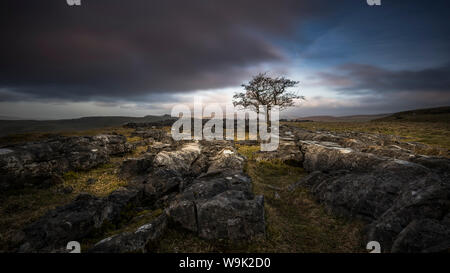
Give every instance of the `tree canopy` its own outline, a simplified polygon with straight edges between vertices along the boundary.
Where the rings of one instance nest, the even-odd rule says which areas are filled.
[[[265,105],[269,109],[276,104],[282,110],[295,105],[295,100],[300,99],[304,99],[304,97],[288,90],[288,88],[296,87],[299,82],[282,77],[271,78],[264,73],[260,73],[255,76],[246,84],[241,85],[245,90],[242,92],[235,93],[233,97],[233,102],[234,106],[240,106],[244,108],[250,108],[258,112],[259,105]]]

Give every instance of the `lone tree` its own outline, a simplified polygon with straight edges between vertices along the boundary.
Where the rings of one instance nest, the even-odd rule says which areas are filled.
[[[272,78],[267,76],[266,73],[260,73],[255,76],[246,84],[240,85],[244,88],[244,92],[235,93],[233,97],[233,102],[234,106],[240,106],[244,108],[249,108],[259,113],[259,105],[265,105],[267,108],[267,116],[272,106],[277,105],[282,110],[295,105],[295,99],[303,99],[305,98],[287,90],[286,89],[297,86],[299,82],[288,79],[284,77],[280,77]]]

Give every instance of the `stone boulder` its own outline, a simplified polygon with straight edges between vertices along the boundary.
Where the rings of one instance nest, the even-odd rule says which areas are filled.
[[[308,171],[328,170],[326,171],[346,169],[351,170],[363,170],[370,169],[374,165],[381,163],[384,159],[369,153],[364,153],[356,151],[350,148],[345,148],[336,143],[330,142],[304,141],[300,141],[299,144],[303,156],[303,168]]]
[[[93,136],[92,139],[94,142],[93,144],[101,147],[105,147],[106,151],[109,155],[122,155],[131,152],[134,148],[132,144],[128,143],[126,137],[122,135],[114,134],[116,135],[101,135]]]
[[[158,153],[154,158],[153,165],[157,168],[169,170],[177,172],[183,175],[189,174],[191,166],[195,161],[201,153],[201,146],[197,143],[189,143],[182,146],[179,150],[173,151],[163,151]]]
[[[391,251],[399,253],[436,252],[442,252],[450,250],[450,232],[449,223],[441,222],[431,219],[423,219],[421,220],[415,220],[412,222],[400,232],[393,244]]]
[[[196,233],[201,237],[207,239],[228,239],[232,240],[245,239],[250,239],[257,236],[264,236],[265,232],[265,226],[263,196],[258,196],[254,197],[251,188],[251,180],[243,174],[229,174],[221,173],[220,175],[203,177],[193,181],[191,185],[181,192],[166,210],[171,223]]]
[[[119,175],[123,178],[130,178],[134,176],[138,176],[143,175],[150,173],[153,165],[153,161],[155,157],[155,155],[150,153],[146,153],[136,158],[129,158],[125,159],[122,163],[119,171]]]
[[[244,166],[245,158],[237,153],[235,149],[230,147],[226,147],[219,151],[212,159],[211,157],[211,162],[207,172],[208,175],[223,172],[225,171],[242,172]]]
[[[52,252],[64,249],[69,241],[80,240],[103,227],[104,223],[113,224],[121,220],[124,213],[131,208],[139,203],[141,198],[141,192],[133,190],[120,189],[103,198],[98,198],[88,194],[80,194],[73,202],[50,211],[36,221],[31,224],[23,230],[23,242],[19,248],[19,252]]]
[[[175,171],[166,169],[159,169],[154,172],[146,177],[144,181],[143,188],[144,196],[148,204],[153,205],[162,197],[169,194],[174,192],[178,192],[180,188],[180,184],[182,184],[185,180],[181,177],[179,173]]]
[[[207,173],[210,163],[210,157],[209,157],[202,152],[198,157],[192,164],[190,169],[193,176],[196,177]]]
[[[59,176],[68,171],[88,170],[95,167],[108,162],[111,155],[117,155],[129,152],[133,149],[133,146],[127,143],[125,137],[120,135],[101,135],[92,137],[57,137],[44,141],[12,146],[2,149],[3,153],[0,153],[0,190],[4,190],[12,188],[18,188],[29,185],[47,186],[44,182],[55,176]]]
[[[167,230],[167,215],[162,214],[151,222],[141,226],[132,232],[124,232],[104,239],[95,244],[88,252],[93,253],[144,253],[151,249],[151,245],[156,244],[161,238]]]
[[[241,191],[234,191],[230,190],[219,194],[208,200],[202,202],[198,202],[197,209],[198,233],[200,237],[207,239],[225,239],[236,240],[247,239],[259,236],[264,236],[265,232],[264,205],[264,200],[262,195],[257,196],[253,199],[248,199],[245,193]]]

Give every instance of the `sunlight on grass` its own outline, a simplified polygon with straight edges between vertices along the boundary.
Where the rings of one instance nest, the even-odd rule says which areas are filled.
[[[105,196],[109,194],[113,191],[119,188],[127,185],[127,182],[117,176],[117,165],[112,163],[108,163],[110,164],[105,164],[99,167],[86,172],[80,172],[76,173],[72,172],[69,172],[64,175],[64,181],[63,186],[69,186],[73,188],[74,193],[86,192],[98,196]]]

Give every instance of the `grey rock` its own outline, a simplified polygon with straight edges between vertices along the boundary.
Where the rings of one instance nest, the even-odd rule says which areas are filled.
[[[24,242],[19,249],[19,252],[52,252],[58,249],[64,249],[66,245],[69,241],[80,240],[86,236],[99,229],[106,223],[115,223],[121,219],[122,215],[125,211],[139,202],[141,192],[131,190],[121,189],[104,198],[98,198],[88,194],[80,194],[73,202],[50,211],[24,229]]]
[[[349,148],[345,148],[336,143],[330,142],[304,141],[300,141],[299,145],[303,154],[303,166],[307,171],[334,170],[346,169],[355,170],[362,170],[371,169],[376,164],[383,162],[383,158],[381,158],[372,154],[359,152]]]
[[[166,210],[166,212],[170,220],[173,225],[180,226],[188,230],[194,232],[198,232],[197,214],[197,210],[195,201],[185,200],[180,201],[178,200],[172,203]]]
[[[190,173],[191,171],[190,169],[192,164],[197,158],[201,153],[201,146],[197,143],[188,143],[176,151],[162,151],[156,155],[153,161],[153,165],[157,168],[165,169],[173,171],[178,172],[184,175]]]
[[[333,171],[328,173],[317,171],[313,173],[296,183],[308,187],[318,200],[326,205],[336,214],[363,219],[370,223],[366,228],[367,240],[380,242],[386,251],[397,251],[399,248],[393,249],[393,243],[404,229],[412,222],[428,218],[438,220],[443,218],[450,208],[450,190],[448,180],[444,181],[438,176],[422,166],[413,164],[403,165],[391,161],[380,165],[372,171],[364,172],[355,172],[348,170]],[[434,247],[428,244],[427,249]],[[401,248],[403,251],[409,248]]]
[[[208,176],[199,178],[194,180],[190,186],[176,197],[180,200],[188,200],[193,201],[201,199],[208,199],[213,197],[225,191],[230,190],[242,191],[246,194],[248,198],[254,198],[251,189],[251,182],[250,178],[242,174],[238,173],[232,174],[224,174],[213,176]]]
[[[237,191],[227,191],[218,195],[207,201],[201,202],[197,205],[198,219],[198,233],[200,237],[207,239],[227,239],[234,240],[249,239],[258,236],[265,236],[264,203],[263,196],[257,196],[252,200],[248,200],[243,192]]]
[[[49,179],[53,179],[68,171],[88,170],[95,167],[108,162],[111,155],[117,155],[129,152],[133,149],[133,146],[127,143],[125,137],[120,135],[100,135],[91,137],[65,137],[59,136],[40,142],[33,142],[21,145],[17,145],[6,148],[12,152],[4,153],[0,155],[0,190],[5,190],[13,188],[19,188],[30,185],[35,185],[43,187],[48,186]]]
[[[399,253],[430,252],[444,252],[450,250],[450,226],[442,224],[438,221],[431,219],[423,219],[421,220],[414,220],[406,227],[402,231],[397,237],[393,244],[391,251],[396,253],[401,252]]]
[[[238,154],[236,150],[233,148],[226,147],[217,153],[216,156],[211,159],[211,163],[208,169],[207,174],[213,174],[223,172],[229,170],[236,172],[242,172],[245,160],[245,158]]]
[[[124,232],[104,239],[95,244],[88,252],[93,253],[143,253],[151,251],[151,246],[159,241],[166,231],[167,229],[167,216],[163,214],[154,220],[140,227],[132,232]]]
[[[153,165],[153,162],[155,155],[150,153],[145,153],[145,154],[136,158],[129,158],[123,161],[120,168],[119,173],[120,176],[124,178],[129,178],[135,176],[148,174],[150,172]]]
[[[175,171],[165,169],[157,170],[145,179],[143,187],[144,195],[148,201],[148,202],[153,203],[157,201],[160,198],[172,192],[178,192],[180,184],[183,182],[183,178]]]
[[[207,239],[224,239],[235,240],[250,239],[256,236],[264,236],[265,232],[264,205],[262,196],[254,196],[252,192],[251,179],[243,173],[243,165],[245,161],[227,141],[214,143],[189,143],[161,150],[156,155],[151,153],[124,162],[120,173],[131,180],[129,188],[116,191],[104,198],[99,198],[85,194],[80,195],[70,204],[54,209],[24,229],[19,252],[66,252],[65,245],[72,240],[79,241],[91,234],[98,233],[108,223],[120,227],[130,219],[126,219],[129,210],[154,207],[165,208],[164,216],[132,232],[124,232],[100,241],[89,251],[94,252],[142,252],[151,251],[151,245],[159,240],[168,226],[181,227]]]
[[[243,174],[223,172],[214,176],[208,176],[197,179],[181,193],[176,198],[167,210],[169,218],[173,224],[197,233],[201,237],[207,239],[228,239],[233,240],[246,239],[250,239],[256,236],[264,236],[265,232],[265,225],[263,199],[262,196],[254,197],[251,188],[251,180]]]
[[[207,172],[210,162],[210,160],[208,156],[207,156],[202,152],[198,157],[192,164],[191,167],[191,171],[193,176],[198,176]]]

